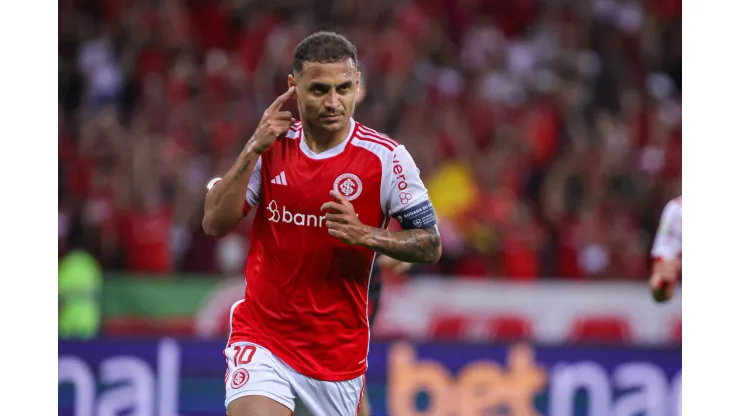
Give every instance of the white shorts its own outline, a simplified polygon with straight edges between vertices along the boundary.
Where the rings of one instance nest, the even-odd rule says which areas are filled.
[[[364,389],[364,375],[351,380],[335,382],[317,380],[300,374],[265,348],[255,344],[246,342],[236,342],[224,351],[227,363],[227,370],[225,378],[226,408],[233,400],[246,396],[255,395],[267,397],[282,404],[298,414],[307,411],[314,416],[353,416],[357,414]]]

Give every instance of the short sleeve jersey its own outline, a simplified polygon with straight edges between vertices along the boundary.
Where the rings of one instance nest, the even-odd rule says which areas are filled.
[[[319,380],[338,381],[355,378],[366,371],[369,340],[368,313],[369,278],[376,253],[365,247],[347,245],[328,234],[321,206],[331,199],[330,190],[338,191],[352,204],[362,224],[385,229],[391,217],[397,219],[403,229],[437,227],[434,211],[416,165],[405,146],[351,119],[349,132],[341,144],[320,154],[313,153],[306,144],[300,123],[292,127],[286,137],[278,140],[259,158],[249,183],[245,198],[245,207],[256,210],[245,274],[247,282],[244,301],[233,306],[229,342],[249,341],[265,347],[300,373]]]

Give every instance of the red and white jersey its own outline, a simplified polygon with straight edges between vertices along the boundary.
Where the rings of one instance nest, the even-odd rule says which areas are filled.
[[[405,228],[424,228],[436,225],[433,209],[415,163],[405,147],[351,119],[348,135],[340,145],[320,154],[313,153],[305,143],[301,124],[292,127],[286,137],[275,142],[259,159],[249,183],[245,203],[256,209],[245,275],[247,282],[244,299],[233,306],[229,343],[248,341],[265,347],[301,374],[323,381],[340,381],[352,379],[366,372],[369,337],[367,310],[369,278],[375,254],[370,248],[346,245],[328,233],[321,206],[332,199],[329,191],[336,190],[352,203],[362,223],[379,228],[386,228],[391,216],[398,219]]]
[[[668,202],[663,211],[661,217],[659,227],[657,231],[652,250],[652,257],[657,260],[673,260],[679,257],[682,251],[682,207],[681,196]]]

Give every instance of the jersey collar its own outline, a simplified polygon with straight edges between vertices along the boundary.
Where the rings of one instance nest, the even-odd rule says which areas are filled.
[[[350,118],[349,123],[349,127],[347,135],[341,143],[323,152],[317,154],[310,150],[305,142],[303,129],[301,129],[300,136],[300,142],[299,146],[301,151],[308,157],[312,159],[317,159],[317,160],[329,158],[337,155],[343,152],[348,142],[349,142],[355,131],[356,123],[353,118]]]

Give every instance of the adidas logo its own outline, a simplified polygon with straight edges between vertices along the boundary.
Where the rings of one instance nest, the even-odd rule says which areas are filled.
[[[284,171],[281,172],[271,180],[271,184],[283,185],[287,186],[287,183]]]

